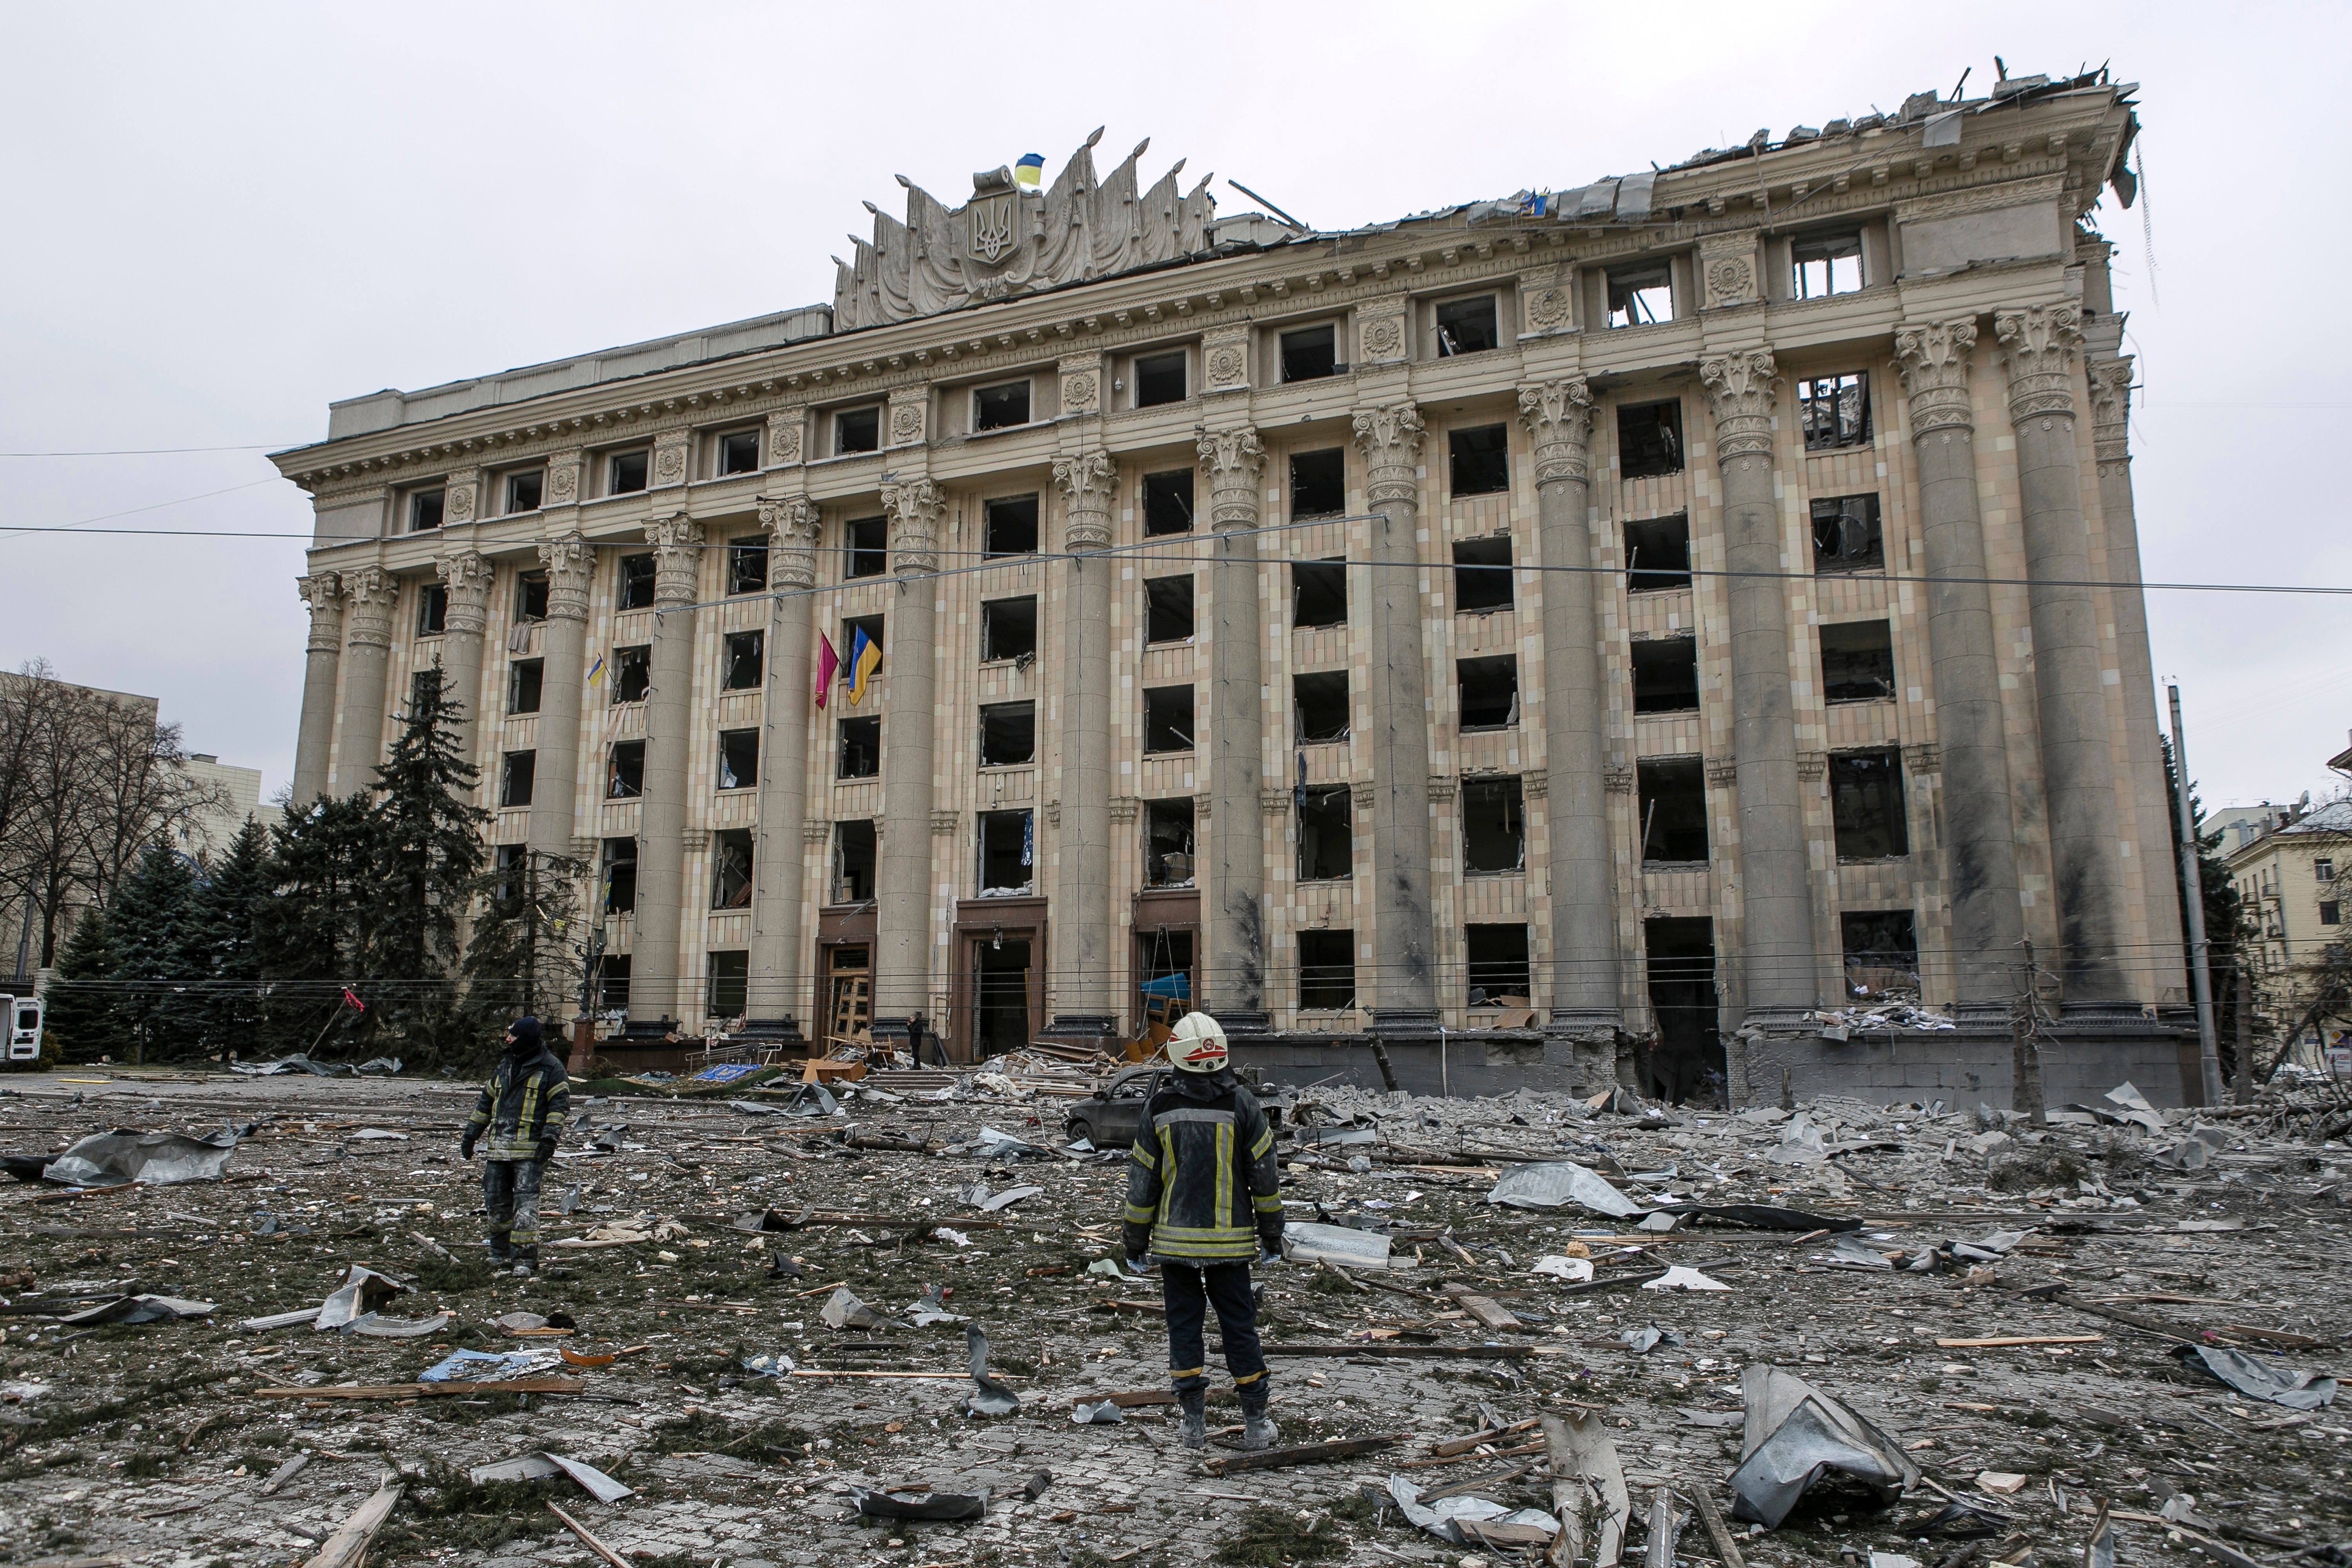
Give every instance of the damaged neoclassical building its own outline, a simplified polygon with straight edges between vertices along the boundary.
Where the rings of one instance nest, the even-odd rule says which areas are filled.
[[[1800,128],[1656,171],[1326,233],[1258,213],[1219,217],[1207,186],[1097,166],[1091,139],[1048,184],[996,169],[952,207],[907,182],[906,221],[878,215],[824,305],[432,388],[334,404],[327,439],[275,458],[316,501],[296,795],[366,788],[421,670],[453,683],[499,852],[576,856],[606,932],[596,984],[628,1042],[724,1019],[747,1033],[892,1037],[917,1017],[962,1060],[1031,1040],[1132,1034],[1156,994],[1212,1009],[1253,1060],[1464,1089],[1618,1082],[1747,1102],[1831,1087],[2003,1100],[2012,1070],[2011,1009],[2031,979],[2046,1001],[2039,1059],[2053,1103],[2127,1076],[2159,1100],[2181,1095],[2183,967],[2126,446],[2129,383],[2094,202],[2131,197],[2132,90],[2098,72]]]

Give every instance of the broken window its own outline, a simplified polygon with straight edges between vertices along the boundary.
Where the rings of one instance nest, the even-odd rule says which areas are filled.
[[[1868,444],[1871,437],[1867,378],[1864,372],[1799,380],[1798,404],[1806,450],[1812,452]]]
[[[1892,698],[1896,695],[1890,622],[1879,620],[1826,624],[1820,626],[1822,688],[1825,702],[1864,701]]]
[[[743,1016],[748,1013],[749,951],[716,951],[709,953],[706,1011],[708,1016],[730,1019]]]
[[[638,846],[635,837],[613,837],[603,840],[602,908],[606,914],[630,913],[634,911]]]
[[[637,798],[642,795],[646,742],[641,740],[614,742],[610,749],[606,799]]]
[[[423,585],[420,591],[417,631],[419,636],[437,636],[445,633],[447,606],[447,590],[446,584],[436,583]]]
[[[837,654],[841,662],[837,682],[845,689],[855,685],[857,633],[863,631],[868,643],[878,652],[884,647],[885,616],[880,614],[843,619]]]
[[[1915,919],[1910,910],[1843,912],[1840,919],[1845,985],[1850,997],[1874,1000],[1894,992],[1906,991],[1916,994],[1920,987]]]
[[[505,512],[511,514],[527,512],[539,510],[542,502],[545,471],[535,469],[507,476],[505,483]]]
[[[1034,761],[1035,706],[1034,701],[983,704],[980,709],[979,763],[982,767],[1027,764]]]
[[[1345,560],[1342,556],[1318,561],[1293,563],[1291,569],[1294,593],[1294,627],[1301,628],[1339,626],[1347,623],[1348,608]]]
[[[1284,384],[1334,376],[1341,368],[1336,358],[1337,336],[1335,325],[1326,324],[1281,333],[1279,340],[1280,378]]]
[[[500,773],[499,805],[503,808],[527,807],[531,805],[535,774],[535,750],[504,752]]]
[[[1675,316],[1670,263],[1662,261],[1651,264],[1608,268],[1605,275],[1610,328],[1633,327],[1672,321]]]
[[[720,731],[718,786],[721,791],[753,787],[757,784],[760,754],[760,734],[756,729]]]
[[[1192,574],[1146,579],[1146,644],[1181,642],[1194,636],[1194,579]]]
[[[879,717],[855,717],[839,720],[839,745],[836,777],[843,779],[878,777],[880,762],[881,723]]]
[[[1907,826],[1903,796],[1899,752],[1890,750],[1834,753],[1829,758],[1829,782],[1837,852],[1841,859],[1877,859],[1908,855]]]
[[[1133,363],[1134,405],[1139,408],[1182,402],[1187,396],[1187,355],[1181,350],[1138,357]]]
[[[731,542],[729,550],[729,592],[730,595],[760,593],[766,589],[768,575],[768,545],[763,535],[748,535]]]
[[[1884,569],[1885,562],[1878,496],[1866,495],[1811,500],[1811,511],[1817,573]]]
[[[548,578],[544,571],[523,574],[517,581],[515,618],[520,622],[542,622],[548,617]]]
[[[1438,304],[1434,310],[1440,358],[1490,350],[1499,346],[1496,301],[1492,294],[1447,301]]]
[[[1633,593],[1687,588],[1691,585],[1689,529],[1687,516],[1680,515],[1630,521],[1624,527],[1628,592]]]
[[[753,854],[752,833],[747,829],[725,829],[712,834],[713,881],[710,907],[715,910],[748,909],[752,901]]]
[[[644,700],[650,688],[650,644],[614,648],[613,656],[613,683],[611,702],[615,705]]]
[[[647,489],[650,454],[648,450],[639,450],[610,455],[607,467],[607,493],[614,495],[643,491]]]
[[[428,531],[441,527],[445,520],[446,489],[436,489],[413,492],[409,497],[407,524],[410,531]]]
[[[1663,476],[1683,471],[1685,464],[1681,403],[1676,399],[1620,407],[1617,412],[1620,473],[1622,479]]]
[[[1146,884],[1152,887],[1181,887],[1192,885],[1195,879],[1194,829],[1196,806],[1190,796],[1150,801],[1145,804]]]
[[[620,574],[616,609],[624,611],[651,607],[654,602],[656,575],[656,561],[651,553],[624,556],[619,563]]]
[[[834,875],[830,903],[859,903],[874,899],[878,845],[876,825],[870,818],[836,822],[834,834]]]
[[[1854,291],[1864,287],[1861,234],[1851,231],[1796,240],[1792,246],[1792,295],[1801,300]]]
[[[746,690],[758,689],[764,680],[763,659],[764,633],[761,629],[727,634],[725,637],[722,690]]]
[[[1034,881],[1035,851],[1033,812],[1025,810],[983,811],[978,815],[980,879],[982,893],[1025,891]]]
[[[600,1007],[608,1014],[623,1014],[627,1009],[631,974],[631,959],[629,954],[606,953],[601,958],[598,980]]]
[[[727,433],[717,439],[715,472],[720,477],[754,472],[760,469],[760,432],[756,428]]]
[[[1352,798],[1348,785],[1300,786],[1295,796],[1298,818],[1297,879],[1301,881],[1347,880],[1353,876]]]
[[[1510,874],[1524,870],[1526,832],[1522,784],[1517,777],[1496,779],[1465,780],[1461,789],[1464,835],[1464,869],[1466,874]]]
[[[1508,488],[1507,428],[1503,424],[1449,431],[1451,492],[1455,498],[1507,491]]]
[[[1348,741],[1350,728],[1348,672],[1339,670],[1293,676],[1296,740],[1302,744]]]
[[[1299,1007],[1304,1010],[1340,1010],[1353,1006],[1355,1000],[1355,942],[1353,931],[1307,930],[1297,933],[1299,954]]]
[[[1038,548],[1039,500],[1035,495],[991,500],[985,504],[985,552],[991,556],[1035,552]]]
[[[1146,475],[1142,481],[1145,531],[1147,536],[1189,531],[1193,528],[1194,472],[1190,468]]]
[[[1518,684],[1516,655],[1502,655],[1456,659],[1461,729],[1464,732],[1505,729],[1517,724],[1518,716]]]
[[[878,517],[848,521],[845,524],[845,577],[857,578],[882,575],[887,569],[887,528],[886,519]]]
[[[1507,534],[1484,539],[1459,541],[1452,544],[1456,612],[1466,613],[1509,609],[1513,605],[1511,539]]]
[[[1024,380],[977,389],[973,395],[973,428],[979,432],[1024,425],[1030,423],[1031,383]]]
[[[982,662],[1034,658],[1037,645],[1037,602],[1034,596],[984,602],[982,605]]]
[[[875,406],[839,412],[835,416],[835,451],[836,455],[876,452],[880,448],[880,407]]]
[[[510,714],[530,714],[539,712],[541,704],[543,685],[543,661],[539,659],[518,660],[509,667],[507,711]]]
[[[528,846],[518,844],[501,844],[494,847],[494,868],[498,875],[490,895],[494,900],[502,901],[512,897],[516,889],[515,881],[507,875],[522,865],[528,851]]]
[[[1192,752],[1193,748],[1195,687],[1189,685],[1150,689],[1144,690],[1144,751],[1147,754]]]
[[[1291,479],[1291,515],[1294,520],[1316,517],[1341,515],[1346,510],[1345,461],[1343,449],[1335,448],[1292,454],[1289,464]]]
[[[1662,638],[1637,638],[1631,643],[1634,711],[1637,715],[1696,710],[1700,704],[1696,639],[1694,636]]]
[[[1467,1005],[1475,1006],[1501,1005],[1528,1006],[1532,996],[1528,928],[1523,924],[1470,924],[1465,930],[1467,963]]]
[[[1703,765],[1698,758],[1643,760],[1636,765],[1643,863],[1703,863],[1708,857],[1707,816]]]

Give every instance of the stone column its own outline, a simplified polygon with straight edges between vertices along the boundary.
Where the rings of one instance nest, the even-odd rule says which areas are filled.
[[[903,1032],[908,1017],[928,1009],[933,962],[931,850],[933,799],[935,596],[939,536],[946,505],[941,487],[926,478],[882,486],[891,563],[899,585],[889,614],[883,720],[884,801],[877,868],[877,938],[873,969],[872,1015],[877,1033]]]
[[[1429,722],[1421,607],[1418,497],[1424,426],[1417,408],[1408,402],[1357,410],[1352,422],[1355,443],[1367,466],[1368,499],[1372,511],[1368,580],[1370,608],[1369,707],[1371,712],[1374,970],[1369,987],[1359,978],[1358,995],[1371,997],[1372,1029],[1383,1033],[1433,1032],[1439,1023],[1430,879]]]
[[[1969,387],[1969,359],[1978,332],[1972,318],[1898,329],[1895,342],[1918,468],[1928,636],[1942,794],[1955,995],[1959,1010],[1990,1020],[2005,1013],[2023,931],[1997,648],[1991,611]]]
[[[335,719],[335,699],[342,641],[342,616],[340,579],[330,571],[298,579],[298,591],[310,610],[310,622],[291,800],[299,807],[305,807],[326,791]]]
[[[440,657],[446,694],[458,704],[452,724],[460,759],[479,768],[476,800],[494,802],[499,783],[496,763],[485,765],[478,753],[484,644],[493,570],[490,563],[476,551],[463,550],[437,558],[435,563],[447,593]]]
[[[2141,971],[2147,975],[2147,999],[2159,1003],[2170,989],[2186,1004],[2188,981],[2180,908],[2170,852],[2173,832],[2153,679],[2128,449],[2128,397],[2135,361],[2126,355],[2089,364],[2089,385],[2105,555],[2105,578],[2121,585],[2108,590],[2126,720],[2134,821],[2134,853],[2140,858],[2151,952]]]
[[[697,592],[705,534],[702,526],[681,513],[646,523],[646,538],[655,546],[656,590],[639,833],[638,870],[628,1011],[631,1026],[665,1018],[683,1019],[679,965],[683,911],[689,902],[683,881],[694,713],[692,700]]]
[[[393,620],[398,597],[398,580],[380,567],[372,566],[340,574],[341,593],[351,600],[346,623],[342,707],[336,762],[331,786],[346,796],[375,786],[375,769],[382,760]]]
[[[1055,895],[1050,919],[1054,970],[1051,979],[1056,1005],[1050,1035],[1097,1038],[1117,1027],[1119,966],[1115,963],[1110,901],[1112,765],[1110,604],[1117,561],[1100,555],[1112,542],[1111,514],[1118,468],[1106,452],[1097,451],[1054,460],[1053,474],[1066,510],[1065,549],[1070,553],[1062,602],[1063,698],[1059,723],[1061,818],[1058,834]]]
[[[1546,884],[1551,910],[1550,1023],[1559,1030],[1612,1038],[1622,1021],[1614,869],[1604,804],[1605,710],[1589,520],[1588,441],[1592,411],[1586,378],[1575,375],[1519,389],[1519,416],[1534,447],[1540,564],[1549,569],[1542,579],[1542,706],[1545,731],[1545,801],[1548,848]]]
[[[1819,991],[1795,741],[1783,533],[1772,465],[1772,416],[1780,383],[1770,351],[1752,350],[1702,359],[1700,374],[1711,399],[1726,541],[1731,642],[1734,758],[1739,826],[1740,891],[1745,929],[1743,984],[1747,1019],[1765,1026],[1791,1025],[1816,1004]]]
[[[549,856],[572,855],[581,766],[580,736],[586,661],[585,641],[590,594],[594,574],[594,552],[576,530],[538,546],[538,555],[548,578],[548,611],[541,636],[542,684],[540,712],[535,730],[537,752],[533,798],[528,826],[528,847]],[[592,869],[591,894],[597,884]]]
[[[764,639],[767,669],[755,850],[748,1006],[752,1032],[784,1034],[805,995],[803,893],[805,862],[803,831],[807,815],[813,614],[820,509],[805,496],[761,500],[760,520],[770,534],[769,564],[771,615]]]
[[[1212,527],[1217,535],[1213,558],[1208,836],[1202,890],[1202,1005],[1231,1031],[1261,1031],[1268,1025],[1265,977],[1265,826],[1262,810],[1265,700],[1260,589],[1259,500],[1265,454],[1255,428],[1201,433],[1197,456],[1210,492]]]
[[[2034,660],[2038,729],[2047,801],[2054,890],[2060,921],[2062,992],[2065,1011],[2137,1017],[2118,952],[2122,907],[2114,768],[2099,654],[2098,602],[2090,577],[2075,429],[2074,374],[2081,336],[2079,307],[2064,303],[1995,313],[2016,443]]]

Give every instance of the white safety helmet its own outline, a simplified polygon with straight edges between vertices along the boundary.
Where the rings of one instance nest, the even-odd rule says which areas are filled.
[[[1178,1021],[1164,1049],[1171,1061],[1181,1070],[1203,1074],[1213,1073],[1228,1065],[1228,1044],[1224,1030],[1211,1016],[1197,1012],[1189,1014]]]

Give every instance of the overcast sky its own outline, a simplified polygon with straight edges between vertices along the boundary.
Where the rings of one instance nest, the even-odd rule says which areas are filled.
[[[972,171],[1041,152],[1050,175],[1097,124],[1104,168],[1148,135],[1147,180],[1181,156],[1231,213],[1254,205],[1223,183],[1234,176],[1315,226],[1340,227],[1532,186],[1572,186],[1799,124],[1895,108],[1908,92],[1989,85],[1997,52],[2013,75],[2111,65],[2140,89],[2154,269],[2139,210],[2099,209],[2147,392],[2133,416],[2138,518],[2149,580],[2352,585],[2352,538],[2343,525],[2345,311],[2332,279],[2346,252],[2340,68],[2351,10],[2306,5],[1574,6],[1386,4],[1009,6],[906,3],[877,10],[733,5],[58,5],[15,0],[5,12],[15,65],[0,112],[16,190],[0,263],[0,448],[9,453],[297,445],[324,437],[327,403],[387,386],[413,388],[824,300],[864,200],[901,211],[898,173],[958,203]],[[158,696],[192,749],[264,769],[267,793],[289,779],[305,637],[298,540],[0,534],[0,664],[46,656],[66,679]],[[2270,595],[2150,592],[2156,670],[2183,679],[2192,767],[2209,806],[2327,791],[2352,719],[2352,601]],[[308,533],[308,500],[253,449],[162,455],[0,458],[0,522],[141,528]]]

